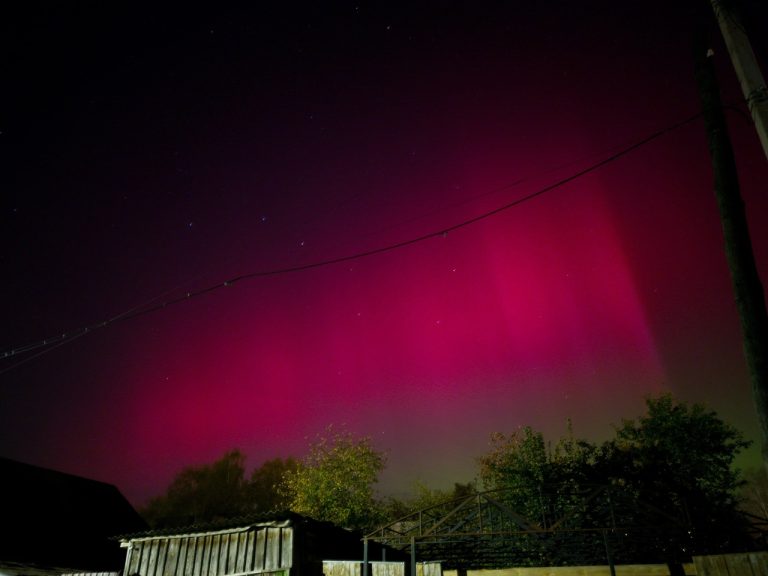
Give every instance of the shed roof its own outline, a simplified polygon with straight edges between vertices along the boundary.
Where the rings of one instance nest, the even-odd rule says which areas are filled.
[[[274,513],[221,518],[213,521],[196,523],[180,526],[157,528],[122,534],[116,538],[125,542],[134,540],[173,536],[187,536],[220,532],[227,532],[259,526],[272,527],[281,527],[301,523],[311,523],[318,526],[323,525],[338,530],[342,530],[329,522],[321,522],[289,511]]]

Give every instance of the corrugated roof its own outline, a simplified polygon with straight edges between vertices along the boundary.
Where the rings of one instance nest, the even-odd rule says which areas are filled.
[[[170,536],[184,536],[205,533],[234,531],[240,529],[245,529],[256,526],[279,526],[289,524],[295,525],[300,523],[342,530],[337,526],[329,522],[320,521],[288,511],[267,514],[249,515],[219,519],[211,522],[197,523],[179,527],[169,527],[119,535],[116,539],[126,541],[146,538]]]

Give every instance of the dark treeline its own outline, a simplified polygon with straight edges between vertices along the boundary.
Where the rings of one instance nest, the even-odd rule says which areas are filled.
[[[427,507],[484,490],[504,491],[506,505],[543,528],[549,518],[565,515],[587,523],[589,514],[575,515],[569,511],[586,504],[578,498],[595,486],[610,486],[626,499],[679,515],[695,531],[698,548],[714,551],[750,548],[752,541],[745,512],[764,517],[768,508],[768,484],[759,472],[750,473],[747,483],[733,465],[735,457],[750,444],[739,431],[702,406],[679,402],[669,395],[646,399],[646,413],[638,419],[621,421],[610,440],[598,443],[575,437],[572,429],[555,443],[547,442],[541,433],[527,426],[508,433],[492,433],[490,451],[477,457],[476,478],[468,482],[456,482],[452,490],[439,490],[417,483],[410,498],[378,497],[374,487],[386,463],[386,453],[374,447],[369,438],[358,438],[348,432],[330,429],[311,443],[304,459],[277,458],[264,462],[247,476],[244,455],[235,449],[213,463],[181,470],[165,493],[151,500],[141,513],[154,528],[204,523],[224,518],[272,514],[289,510],[350,528],[369,530]]]

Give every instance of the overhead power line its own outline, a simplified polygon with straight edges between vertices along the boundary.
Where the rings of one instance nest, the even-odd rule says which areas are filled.
[[[189,291],[178,297],[153,304],[158,298],[151,299],[147,305],[135,307],[114,317],[56,336],[27,345],[9,349],[0,354],[0,359],[5,360],[18,357],[35,350],[40,350],[37,354],[20,360],[0,371],[1,375],[20,365],[64,344],[93,332],[123,321],[156,312],[182,302],[222,289],[230,287],[236,283],[253,279],[305,271],[360,259],[404,248],[433,238],[442,237],[452,232],[484,220],[548,193],[599,169],[608,164],[625,156],[643,146],[698,119],[703,113],[698,113],[657,131],[582,169],[534,192],[509,202],[489,211],[447,227],[432,231],[407,240],[347,255],[296,265],[246,273],[194,291]]]

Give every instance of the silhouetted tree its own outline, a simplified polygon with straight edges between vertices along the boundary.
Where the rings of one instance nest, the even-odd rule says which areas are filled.
[[[710,553],[747,546],[743,517],[738,513],[739,490],[743,483],[732,463],[738,453],[750,444],[738,430],[721,420],[716,413],[696,404],[691,406],[677,401],[668,393],[659,397],[646,399],[647,414],[636,420],[625,420],[616,430],[616,437],[605,445],[605,453],[599,463],[606,477],[638,498],[663,510],[680,511],[694,529],[694,545],[702,552]]]
[[[479,458],[479,476],[485,489],[503,489],[505,493],[505,502],[518,513],[535,522],[540,521],[543,511],[541,504],[540,492],[544,484],[551,481],[550,475],[551,463],[547,453],[545,441],[542,434],[527,426],[508,434],[497,432],[492,434],[490,440],[491,450]]]
[[[698,552],[714,552],[749,547],[745,523],[737,508],[740,479],[733,467],[734,457],[749,444],[737,430],[700,405],[689,405],[676,401],[670,394],[646,399],[647,414],[636,420],[625,420],[616,429],[614,438],[600,445],[576,439],[571,432],[551,449],[545,442],[542,434],[526,426],[508,435],[496,433],[491,438],[491,450],[479,458],[479,475],[486,489],[504,489],[505,503],[532,523],[544,527],[556,525],[560,528],[593,528],[606,521],[605,512],[599,510],[594,495],[598,484],[612,486],[611,514],[621,514],[621,518],[610,519],[630,526],[655,524],[659,530],[649,536],[657,547],[677,562],[676,554],[690,554],[691,546]],[[669,522],[669,536],[663,533],[660,523]],[[681,529],[684,524],[691,528],[691,533]],[[634,551],[641,553],[641,546]]]
[[[413,488],[413,495],[405,498],[387,498],[382,504],[383,513],[385,522],[393,522],[414,512],[428,508],[445,504],[449,506],[456,500],[476,493],[476,486],[474,482],[464,483],[454,483],[452,490],[431,489],[425,483],[417,482]]]
[[[760,466],[746,471],[744,475],[745,481],[741,493],[741,502],[740,506],[742,510],[757,517],[768,520],[768,474],[765,467]]]
[[[188,467],[178,473],[164,495],[152,499],[140,512],[147,522],[154,528],[182,526],[241,515],[248,510],[244,463],[246,458],[237,449],[227,453],[212,464]]]
[[[291,457],[285,459],[277,458],[265,461],[261,466],[253,470],[247,487],[249,507],[256,513],[263,514],[288,510],[290,506],[290,501],[280,489],[284,476],[289,473],[295,473],[298,467],[298,462]]]

